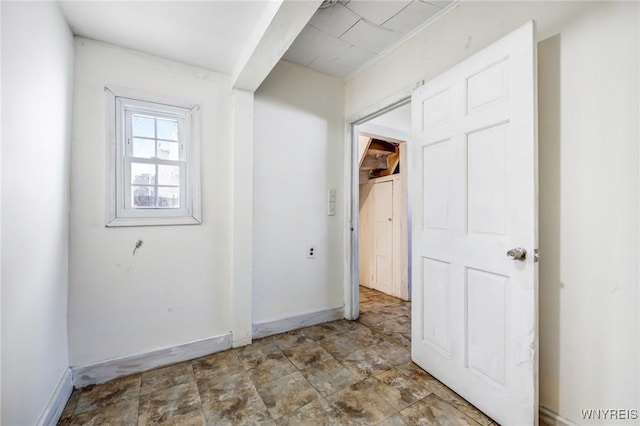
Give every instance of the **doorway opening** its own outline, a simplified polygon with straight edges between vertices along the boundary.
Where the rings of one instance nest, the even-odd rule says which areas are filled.
[[[410,349],[410,260],[410,233],[408,165],[408,145],[411,135],[411,118],[410,99],[406,98],[391,107],[364,118],[353,125],[353,181],[352,193],[355,249],[353,262],[354,272],[352,276],[353,312],[367,325],[372,326]]]

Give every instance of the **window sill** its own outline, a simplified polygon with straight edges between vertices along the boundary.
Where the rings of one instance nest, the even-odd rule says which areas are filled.
[[[201,220],[190,216],[186,217],[157,217],[153,218],[127,217],[115,218],[104,225],[107,227],[129,227],[152,226],[190,225],[197,225],[201,224]]]

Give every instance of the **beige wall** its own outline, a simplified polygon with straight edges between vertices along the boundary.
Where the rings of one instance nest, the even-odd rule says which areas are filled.
[[[4,425],[35,425],[41,420],[46,407],[68,368],[67,315],[69,201],[69,177],[73,68],[73,38],[61,13],[54,2],[2,2],[2,255],[1,260],[2,282],[2,416],[0,423]]]
[[[231,129],[232,95],[229,78],[215,73],[83,38],[76,38],[75,89],[72,151],[69,318],[70,362],[73,367],[145,352],[230,333],[231,328],[231,234],[232,224],[231,201]],[[202,225],[105,228],[106,149],[105,140],[104,85],[126,88],[155,96],[192,102],[200,105],[201,136],[200,141],[202,197]],[[132,255],[137,239],[143,240],[143,245]]]
[[[263,323],[343,306],[343,228],[345,208],[343,204],[344,112],[343,83],[341,79],[327,76],[282,60],[275,68],[255,93],[254,198],[254,246],[253,323]],[[329,189],[337,189],[336,216],[327,216],[327,193]],[[310,244],[316,248],[317,258],[306,259],[306,249]]]
[[[359,116],[413,86],[421,79],[430,79],[531,19],[537,20],[539,46],[539,97],[540,251],[540,405],[580,424],[584,422],[579,411],[584,408],[620,408],[637,409],[640,400],[639,343],[640,331],[638,281],[639,183],[638,169],[639,115],[638,101],[639,57],[639,22],[638,3],[600,2],[466,2],[445,17],[346,82],[346,116]]]

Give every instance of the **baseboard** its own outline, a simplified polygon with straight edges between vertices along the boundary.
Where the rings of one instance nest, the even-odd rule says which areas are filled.
[[[575,423],[564,417],[545,407],[541,406],[539,408],[539,414],[540,424],[543,424],[551,426],[577,426]]]
[[[116,378],[146,371],[160,367],[193,359],[214,353],[230,349],[232,345],[232,335],[230,333],[172,347],[135,355],[103,361],[88,365],[72,367],[73,385],[78,388],[89,385],[103,383]]]
[[[264,337],[322,323],[339,319],[344,318],[344,306],[325,310],[312,312],[300,315],[267,322],[253,324],[253,339]]]
[[[61,378],[57,386],[39,420],[38,421],[38,426],[55,426],[60,418],[61,415],[73,390],[72,375],[71,369],[67,368]]]

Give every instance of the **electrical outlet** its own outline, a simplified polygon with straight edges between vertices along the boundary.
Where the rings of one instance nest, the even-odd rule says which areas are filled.
[[[327,212],[328,216],[333,216],[336,214],[335,203],[331,202],[329,202],[327,208]]]
[[[315,259],[316,257],[316,248],[313,246],[307,246],[307,250],[306,253],[307,253],[306,257],[309,259]]]

